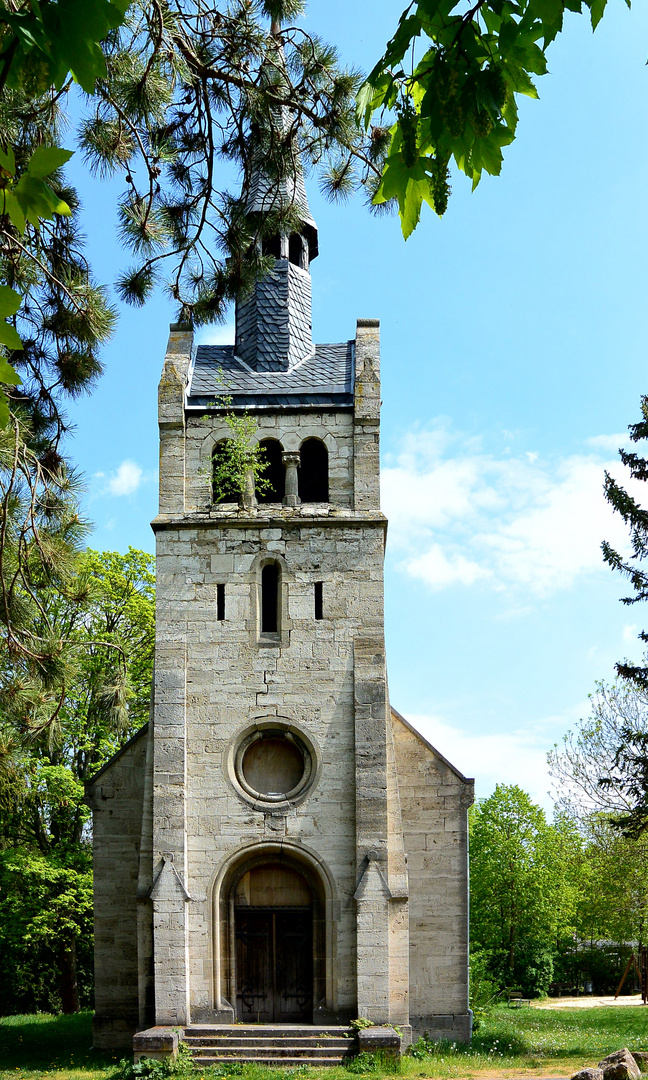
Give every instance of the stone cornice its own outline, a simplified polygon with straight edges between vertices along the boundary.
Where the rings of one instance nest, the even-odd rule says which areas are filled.
[[[168,529],[220,529],[224,528],[241,529],[259,529],[276,528],[287,529],[310,528],[355,528],[378,527],[387,532],[387,519],[381,512],[369,511],[356,511],[322,516],[291,512],[291,508],[286,508],[288,512],[268,514],[259,513],[252,515],[246,513],[224,514],[202,513],[180,515],[160,514],[151,522],[151,528],[156,532]]]

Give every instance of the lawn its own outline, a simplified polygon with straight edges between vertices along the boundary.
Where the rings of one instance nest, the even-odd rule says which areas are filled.
[[[437,1077],[459,1078],[568,1077],[580,1067],[594,1064],[612,1050],[627,1046],[631,1049],[648,1049],[648,1007],[537,1010],[531,1007],[512,1010],[503,1006],[494,1010],[480,1026],[470,1048],[441,1043],[430,1056],[404,1058],[402,1069],[403,1078]],[[0,1080],[116,1080],[120,1074],[117,1058],[92,1052],[91,1013],[82,1013],[71,1017],[43,1015],[0,1018]],[[360,1073],[344,1068],[284,1070],[251,1066],[240,1070],[235,1067],[227,1072],[242,1076],[242,1080],[352,1080]],[[380,1070],[363,1073],[371,1080],[378,1080],[389,1073]],[[209,1070],[203,1076],[224,1074]]]

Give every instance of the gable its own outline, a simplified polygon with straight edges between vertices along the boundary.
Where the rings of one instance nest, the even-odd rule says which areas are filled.
[[[425,749],[426,751],[453,773],[456,778],[464,784],[474,786],[474,779],[465,777],[454,765],[431,744],[422,735],[415,727],[406,720],[404,716],[391,706],[392,720],[407,729],[418,741]]]

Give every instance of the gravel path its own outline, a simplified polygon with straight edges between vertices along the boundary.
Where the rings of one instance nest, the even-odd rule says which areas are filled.
[[[551,998],[540,1003],[532,1002],[533,1007],[540,1009],[573,1008],[585,1008],[617,1006],[642,1006],[641,994],[634,995],[621,995],[616,1001],[613,996],[596,996]]]

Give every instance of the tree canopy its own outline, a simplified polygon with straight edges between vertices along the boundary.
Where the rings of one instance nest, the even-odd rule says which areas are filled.
[[[548,824],[542,809],[532,803],[528,795],[515,785],[498,785],[490,797],[477,803],[471,813],[470,826],[471,873],[471,935],[473,946],[488,953],[492,970],[509,985],[519,984],[530,993],[546,989],[553,976],[553,942],[573,932],[578,892],[572,857],[579,844],[573,828],[565,818],[552,825]]]
[[[77,590],[70,602],[52,589],[40,598],[53,625],[63,625],[68,650],[64,697],[57,699],[56,720],[34,730],[33,717],[37,709],[28,673],[5,655],[0,666],[0,964],[0,1012],[58,1008],[71,1012],[91,994],[92,950],[92,886],[89,811],[84,802],[84,784],[148,718],[154,647],[154,584],[152,556],[130,549],[127,554],[86,552],[78,570],[84,581],[83,594]]]
[[[131,0],[52,0],[46,5],[0,0],[0,384],[0,415],[9,421],[0,436],[0,632],[7,647],[28,666],[32,684],[47,701],[60,675],[66,647],[61,625],[52,626],[39,599],[40,589],[56,589],[67,600],[87,528],[80,513],[78,480],[66,459],[67,403],[92,388],[102,369],[100,351],[114,329],[116,314],[104,287],[96,282],[83,245],[81,203],[64,176],[70,152],[59,145],[75,79],[83,92],[78,138],[87,167],[101,176],[121,176],[124,188],[119,201],[120,235],[127,260],[116,287],[122,300],[140,306],[158,283],[167,289],[180,319],[200,323],[222,320],[228,302],[271,267],[262,242],[279,230],[295,227],[295,207],[278,197],[267,215],[249,216],[246,204],[260,158],[270,185],[291,187],[302,167],[318,166],[325,175],[340,146],[361,162],[360,182],[379,179],[378,149],[367,139],[365,151],[355,120],[355,96],[361,77],[339,65],[336,50],[298,27],[301,0],[237,0],[220,6],[206,0]]]
[[[604,14],[607,0],[479,0],[468,5],[452,0],[412,0],[401,15],[396,31],[358,94],[358,114],[367,130],[389,134],[382,179],[374,198],[376,203],[397,199],[403,235],[407,238],[417,226],[424,202],[442,217],[449,203],[451,162],[477,187],[483,172],[499,175],[503,161],[503,149],[515,139],[518,120],[518,96],[537,97],[536,79],[547,72],[547,49],[563,29],[566,12],[588,12],[594,30]]]

